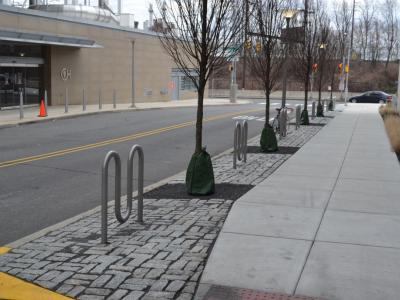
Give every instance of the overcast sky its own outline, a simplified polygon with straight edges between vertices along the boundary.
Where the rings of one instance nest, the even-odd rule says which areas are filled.
[[[144,20],[145,22],[148,18],[148,12],[149,4],[152,3],[155,9],[155,1],[147,0],[122,0],[122,12],[125,13],[129,13],[134,14],[135,18],[135,20],[140,22],[140,27],[142,27]],[[112,0],[113,6],[115,8],[117,8],[117,2],[116,0]]]

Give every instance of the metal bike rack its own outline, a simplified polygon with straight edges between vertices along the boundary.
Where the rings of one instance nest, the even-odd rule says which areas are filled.
[[[233,161],[233,169],[236,169],[237,161],[242,161],[242,159],[245,164],[247,160],[247,146],[248,128],[248,124],[246,120],[242,121],[244,123],[236,122],[235,126],[234,135],[234,140]]]
[[[102,166],[101,209],[101,244],[107,244],[108,220],[108,171],[110,162],[113,158],[115,162],[115,204],[114,209],[117,220],[122,224],[128,220],[131,214],[133,196],[132,198],[133,186],[133,177],[134,159],[135,153],[138,153],[139,160],[138,177],[138,222],[143,224],[143,191],[144,169],[144,156],[142,147],[138,145],[134,145],[129,154],[127,169],[127,206],[126,213],[123,217],[121,210],[121,159],[119,154],[115,151],[108,152],[105,158]]]
[[[316,116],[316,102],[314,101],[312,101],[312,112],[311,116],[313,120]]]
[[[299,105],[296,105],[296,131],[299,127],[300,128],[301,111],[301,105],[297,104]]]

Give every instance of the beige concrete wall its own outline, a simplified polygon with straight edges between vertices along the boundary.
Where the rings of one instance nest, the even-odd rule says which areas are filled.
[[[117,95],[117,102],[131,103],[133,94],[135,102],[170,101],[172,92],[168,87],[171,80],[171,69],[175,66],[163,50],[157,37],[140,33],[71,22],[45,18],[37,16],[23,15],[15,13],[0,11],[0,27],[6,30],[15,30],[39,32],[61,35],[77,36],[94,40],[104,48],[97,49],[64,47],[60,46],[51,46],[50,61],[45,62],[51,65],[51,88],[50,95],[52,104],[64,104],[65,89],[68,88],[69,102],[73,104],[81,103],[84,87],[89,103],[97,103],[100,89],[104,103],[111,103],[114,88]],[[66,81],[61,80],[61,68],[71,69],[72,77]],[[181,99],[195,98],[197,94],[193,92],[180,91]],[[133,69],[134,69],[135,90],[132,94]]]

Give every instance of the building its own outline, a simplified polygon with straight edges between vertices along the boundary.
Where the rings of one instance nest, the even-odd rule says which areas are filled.
[[[97,103],[100,95],[103,103],[111,103],[115,91],[117,102],[131,103],[178,100],[197,97],[194,86],[174,64],[164,51],[155,32],[138,28],[138,24],[129,16],[114,14],[109,8],[104,0],[99,0],[94,7],[87,5],[96,1],[63,0],[61,4],[50,4],[29,0],[29,7],[16,7],[9,4],[10,0],[0,0],[0,107],[19,105],[19,96],[22,92],[24,104],[37,104],[47,91],[49,105],[63,105],[67,95],[69,104],[80,104],[85,93],[87,103]]]

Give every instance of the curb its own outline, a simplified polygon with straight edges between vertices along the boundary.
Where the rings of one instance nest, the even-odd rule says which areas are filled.
[[[52,122],[59,120],[71,119],[79,117],[95,115],[105,113],[116,113],[134,111],[160,110],[165,109],[184,108],[193,107],[197,107],[197,104],[187,104],[187,105],[164,107],[154,107],[144,108],[132,107],[109,110],[101,110],[89,112],[81,113],[70,115],[67,112],[65,115],[61,115],[56,117],[47,117],[43,119],[38,119],[16,122],[18,123],[0,125],[0,129],[7,128],[16,127],[20,126],[33,124],[38,123]],[[206,104],[203,106],[221,106],[242,105],[251,104],[254,102],[248,101],[245,103],[234,103],[212,104]]]
[[[13,249],[18,247],[33,240],[37,239],[45,235],[49,232],[54,231],[61,228],[66,226],[94,213],[99,212],[101,208],[101,205],[96,206],[96,207],[60,222],[42,229],[36,232],[21,238],[8,244],[3,246],[5,247]],[[186,169],[173,175],[161,180],[146,187],[145,187],[143,192],[146,193],[166,184],[179,178],[186,173]],[[217,159],[222,156],[229,154],[233,151],[233,147],[232,147],[212,157],[212,159]],[[258,139],[260,135],[256,135],[256,136],[248,140]],[[109,204],[113,204],[115,200],[110,200]],[[122,195],[124,201],[126,196],[127,195]],[[137,192],[132,195],[136,196]]]

